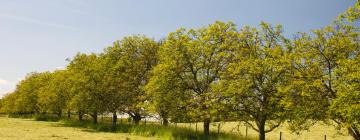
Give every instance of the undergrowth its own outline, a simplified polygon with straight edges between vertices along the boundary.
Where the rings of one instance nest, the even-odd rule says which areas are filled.
[[[65,120],[61,120],[61,124],[64,126],[72,127],[85,128],[89,131],[98,132],[103,132],[124,133],[128,133],[134,135],[144,136],[149,137],[157,137],[162,139],[177,140],[236,140],[245,140],[247,139],[238,135],[227,133],[221,133],[219,134],[211,132],[209,136],[204,135],[203,133],[197,132],[191,129],[182,127],[167,126],[163,126],[158,124],[142,124],[138,125],[128,124],[118,124],[114,126],[108,123],[102,123],[94,124],[88,120],[81,121],[64,119]]]
[[[111,120],[107,120],[109,119],[105,117],[105,121],[98,122],[96,125],[91,120],[87,119],[81,121],[74,119],[67,119],[63,117],[59,117],[55,115],[32,115],[14,114],[7,117],[16,118],[32,118],[38,121],[52,121],[52,122],[56,121],[60,122],[60,126],[82,128],[86,131],[91,132],[99,132],[122,133],[127,133],[133,135],[143,136],[148,137],[156,137],[161,139],[172,140],[236,140],[250,140],[254,138],[245,138],[239,135],[231,133],[221,133],[219,134],[211,131],[209,137],[200,132],[195,131],[195,130],[183,127],[169,126],[165,126],[158,124],[151,123],[135,125],[130,123],[119,123],[115,126],[111,124]]]

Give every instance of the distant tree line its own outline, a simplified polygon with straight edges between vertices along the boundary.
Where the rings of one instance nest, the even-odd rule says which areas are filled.
[[[71,59],[65,69],[51,72],[35,72],[28,74],[26,78],[18,83],[15,91],[8,94],[0,100],[1,111],[8,114],[55,114],[60,117],[65,114],[69,117],[75,112],[80,122],[85,114],[90,115],[96,124],[99,114],[108,113],[113,114],[113,124],[117,124],[117,114],[126,113],[131,117],[134,123],[138,124],[144,117],[155,114],[161,117],[162,124],[167,126],[169,122],[204,122],[204,134],[209,134],[210,123],[217,121],[239,121],[244,122],[259,133],[259,140],[265,140],[265,133],[272,131],[286,121],[290,123],[293,130],[297,131],[309,128],[316,121],[334,122],[340,128],[346,129],[356,140],[360,139],[360,35],[357,25],[352,23],[358,20],[360,7],[358,2],[352,7],[329,26],[315,30],[311,33],[298,33],[291,39],[284,37],[282,27],[261,23],[259,28],[246,26],[239,29],[232,23],[216,22],[205,27],[197,29],[180,29],[170,33],[165,39],[157,41],[142,35],[137,35],[126,37],[109,47],[105,48],[103,52],[87,54],[79,53]]]

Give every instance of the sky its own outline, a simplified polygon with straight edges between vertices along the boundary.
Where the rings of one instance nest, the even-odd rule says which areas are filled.
[[[169,33],[181,27],[189,29],[203,27],[216,21],[233,21],[239,28],[245,25],[258,26],[261,21],[283,25],[286,36],[290,37],[297,32],[309,32],[313,29],[320,28],[329,24],[342,12],[354,4],[357,0],[30,0],[0,0],[0,97],[14,90],[16,84],[30,72],[50,71],[63,68],[67,65],[66,58],[71,58],[78,52],[88,53],[93,52],[99,53],[106,47],[111,45],[114,41],[119,40],[125,36],[140,34],[156,39],[164,38]]]

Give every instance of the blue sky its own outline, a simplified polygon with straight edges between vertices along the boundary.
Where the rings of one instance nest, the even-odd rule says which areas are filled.
[[[65,67],[67,63],[65,59],[70,58],[78,52],[100,52],[107,46],[111,45],[113,41],[118,40],[125,36],[137,34],[143,34],[156,39],[164,37],[169,33],[181,27],[190,28],[196,28],[205,26],[217,20],[224,21],[231,21],[240,27],[246,25],[256,26],[262,21],[268,22],[272,24],[282,24],[287,36],[291,37],[297,31],[308,32],[312,29],[320,28],[330,23],[335,19],[338,14],[344,11],[350,6],[354,4],[356,0],[216,0],[102,0],[0,0],[0,97],[7,92],[12,91],[18,81],[24,78],[27,73],[34,71],[43,71],[52,70]]]

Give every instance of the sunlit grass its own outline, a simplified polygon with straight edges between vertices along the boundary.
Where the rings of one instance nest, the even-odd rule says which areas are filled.
[[[286,123],[281,126],[273,131],[266,134],[266,139],[269,140],[279,140],[280,134],[281,131],[282,133],[282,139],[285,140],[324,140],[325,134],[327,138],[327,140],[353,140],[353,138],[349,135],[345,135],[348,133],[343,131],[341,135],[337,130],[336,130],[334,126],[328,125],[322,123],[318,123],[316,124],[308,130],[302,131],[299,135],[290,131],[287,127],[288,126]],[[244,137],[245,137],[246,133],[246,126],[237,122],[229,122],[223,123],[223,121],[220,125],[220,132],[229,132],[238,134]],[[179,126],[193,129],[194,130],[196,129],[196,125],[195,123],[189,124],[191,123],[183,123],[179,124],[176,124]],[[247,137],[253,138],[257,138],[258,134],[257,132],[248,127],[248,133]],[[219,123],[212,123],[212,125],[210,125],[210,130],[214,132],[218,132],[218,125]],[[202,127],[203,123],[197,123],[198,128],[197,126],[198,131],[203,131]]]
[[[219,134],[212,132],[209,137],[204,136],[201,132],[197,132],[194,130],[178,126],[167,126],[167,127],[156,124],[147,123],[147,124],[136,125],[125,123],[119,124],[114,128],[109,121],[109,118],[105,118],[97,124],[93,124],[90,120],[79,121],[75,120],[68,120],[64,119],[57,122],[50,122],[55,118],[50,118],[50,121],[44,121],[44,118],[36,116],[35,118],[43,121],[40,121],[36,121],[35,119],[13,118],[0,117],[0,139],[41,139],[97,139],[116,139],[157,140],[200,140],[204,139],[211,140],[230,140],[234,139],[239,140],[244,140],[246,139],[238,135],[227,133],[223,133]]]
[[[108,122],[101,122],[95,125],[91,121],[85,120],[87,121],[67,120],[62,120],[61,123],[64,126],[84,128],[88,128],[89,130],[101,132],[127,133],[129,134],[150,137],[155,137],[163,139],[187,140],[200,140],[204,139],[211,140],[234,140],[232,139],[241,140],[247,139],[239,135],[232,133],[222,133],[210,132],[210,136],[206,136],[201,132],[196,132],[195,130],[184,127],[178,126],[163,126],[158,124],[150,123],[145,124],[143,123],[139,125],[127,124],[119,124],[114,127]]]
[[[0,139],[3,140],[58,140],[62,139],[62,140],[66,139],[73,140],[159,140],[158,138],[152,137],[144,137],[131,135],[124,133],[117,133],[95,132],[90,132],[85,129],[78,128],[74,127],[63,127],[61,122],[49,122],[35,121],[32,119],[20,119],[12,118],[0,117]]]
[[[136,126],[130,123],[125,119],[114,128],[111,124],[111,118],[99,118],[99,124],[95,125],[87,117],[85,121],[69,120],[63,119],[58,122],[40,121],[36,121],[33,119],[23,119],[0,117],[0,140],[4,139],[8,140],[13,139],[32,139],[36,140],[49,139],[101,139],[113,139],[126,140],[130,139],[139,140],[168,140],[166,139],[181,140],[206,139],[202,133],[202,123],[197,123],[197,131],[196,128],[196,123],[185,123],[171,124],[170,126],[166,127],[149,122]],[[299,135],[293,133],[287,129],[287,124],[284,125],[267,134],[267,140],[278,140],[280,132],[282,132],[282,139],[301,140],[324,139],[324,135],[327,135],[327,140],[352,140],[351,136],[340,135],[336,129],[332,126],[318,123],[308,131],[304,131]],[[217,134],[218,130],[218,123],[212,123],[210,128],[212,133],[209,139],[214,140],[224,140],[239,139],[237,140],[253,139],[257,138],[258,133],[250,128],[248,128],[248,134],[246,137],[246,127],[243,125],[236,122],[228,122],[224,123],[220,123],[220,135]],[[50,118],[52,121],[54,118]]]

